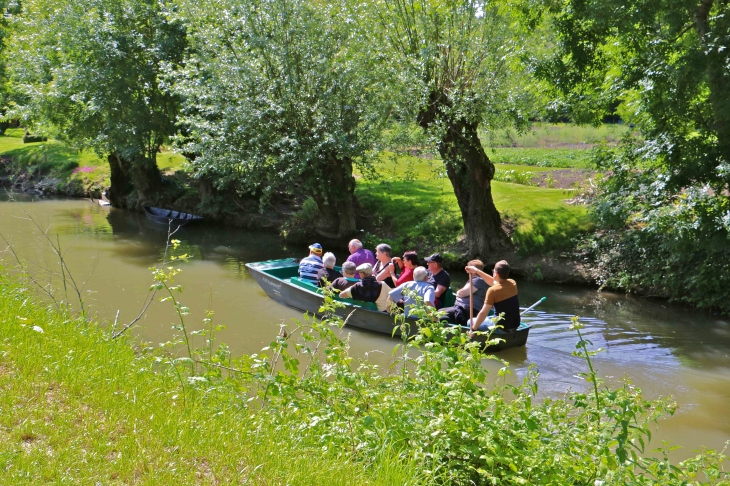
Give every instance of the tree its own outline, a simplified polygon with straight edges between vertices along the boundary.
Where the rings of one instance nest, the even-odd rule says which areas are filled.
[[[175,121],[179,103],[177,99],[160,87],[159,78],[162,66],[181,62],[186,45],[186,29],[178,22],[169,22],[164,11],[164,3],[153,0],[82,0],[71,2],[52,0],[30,0],[23,3],[24,12],[17,19],[9,62],[14,84],[27,101],[14,107],[13,112],[32,124],[78,146],[94,148],[100,155],[108,158],[111,170],[110,200],[118,206],[132,206],[159,200],[163,181],[155,161],[159,149],[176,130]]]
[[[525,92],[519,75],[524,44],[516,27],[516,14],[507,2],[491,2],[476,0],[374,0],[373,5],[382,39],[392,63],[403,69],[408,88],[394,90],[406,93],[407,103],[416,107],[416,118],[421,127],[435,137],[438,149],[453,187],[463,218],[469,255],[495,259],[511,247],[511,242],[502,227],[501,217],[494,204],[491,189],[495,168],[484,150],[478,134],[479,129],[493,130],[512,123],[523,128],[528,122],[520,107]]]
[[[313,197],[323,217],[317,231],[322,235],[337,238],[349,237],[356,229],[353,164],[367,165],[366,155],[378,133],[379,118],[371,108],[379,93],[375,89],[378,56],[370,57],[356,46],[362,45],[358,33],[339,5],[299,0],[243,0],[221,3],[211,0],[202,2],[181,2],[183,15],[191,28],[192,50],[184,70],[175,74],[175,89],[186,101],[182,121],[186,134],[181,140],[185,152],[195,154],[193,165],[198,176],[208,177],[220,188],[234,188],[237,192],[258,195],[264,205],[276,190]]]
[[[552,4],[558,43],[555,57],[537,72],[553,82],[559,93],[579,107],[591,102],[594,110],[579,109],[589,122],[601,116],[608,100],[620,100],[619,114],[640,129],[641,137],[628,138],[617,147],[602,147],[596,158],[598,168],[607,175],[592,209],[601,232],[589,239],[589,260],[596,279],[610,286],[663,296],[730,313],[730,157],[730,3],[726,0],[567,0]]]
[[[724,0],[567,0],[554,3],[555,26],[558,36],[558,49],[552,61],[541,68],[540,74],[553,81],[563,95],[587,98],[595,107],[602,108],[607,104],[601,100],[620,100],[622,104],[619,110],[627,120],[638,125],[645,140],[645,163],[657,164],[657,175],[666,176],[666,190],[675,193],[692,184],[710,184],[718,194],[727,190],[730,179],[730,3]],[[604,113],[599,109],[592,112],[597,117]]]

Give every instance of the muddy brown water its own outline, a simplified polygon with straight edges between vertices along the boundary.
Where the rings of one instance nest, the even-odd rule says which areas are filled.
[[[507,379],[515,384],[525,376],[529,364],[535,363],[540,371],[540,395],[560,396],[568,390],[586,389],[586,383],[574,375],[585,370],[585,363],[571,355],[578,337],[569,328],[571,316],[578,315],[586,326],[583,336],[607,351],[595,357],[599,373],[614,384],[627,375],[650,398],[669,394],[680,404],[675,416],[661,421],[651,445],[658,448],[663,440],[684,446],[672,455],[678,459],[691,456],[701,445],[720,450],[730,437],[730,319],[657,301],[575,287],[519,282],[521,303],[526,306],[546,295],[547,301],[528,319],[534,323],[527,347],[503,351],[498,356],[510,362],[512,373]],[[58,235],[67,262],[76,280],[83,286],[86,306],[108,325],[120,311],[120,323],[127,323],[139,313],[151,282],[150,268],[162,258],[167,230],[146,220],[142,215],[92,204],[84,200],[40,199],[22,195],[0,197],[0,233],[7,238],[34,274],[44,278],[60,269],[56,258],[29,216],[54,239]],[[184,286],[180,301],[191,309],[187,327],[199,328],[205,310],[212,305],[216,322],[227,326],[218,336],[236,354],[257,352],[273,340],[281,323],[302,317],[300,312],[270,300],[244,268],[247,262],[303,255],[303,248],[287,246],[274,234],[202,224],[186,226],[174,236],[182,242],[180,249],[192,255],[190,262],[179,265],[182,271],[176,281]],[[154,302],[133,331],[142,339],[156,344],[171,339],[176,317],[169,303]],[[395,341],[388,337],[349,329],[353,353],[388,365]],[[348,252],[344,249],[331,249],[341,262]],[[485,366],[495,371],[500,365],[485,360]],[[454,275],[454,281],[464,281],[464,276]],[[9,265],[7,251],[0,256]]]

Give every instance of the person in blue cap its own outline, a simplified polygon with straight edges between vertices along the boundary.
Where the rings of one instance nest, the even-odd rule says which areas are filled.
[[[309,256],[302,259],[299,265],[299,275],[301,280],[318,286],[320,280],[325,274],[325,268],[321,256],[323,251],[322,247],[319,243],[315,243],[309,246],[310,251]]]

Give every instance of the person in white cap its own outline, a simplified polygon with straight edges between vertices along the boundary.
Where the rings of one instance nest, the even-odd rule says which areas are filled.
[[[361,280],[354,285],[342,291],[339,295],[342,298],[350,298],[366,302],[371,302],[375,303],[379,311],[387,311],[388,296],[391,289],[388,285],[382,282],[378,282],[373,275],[373,266],[369,263],[365,263],[360,265],[356,268],[361,276]]]

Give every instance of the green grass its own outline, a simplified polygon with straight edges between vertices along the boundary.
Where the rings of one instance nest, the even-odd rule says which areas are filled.
[[[226,385],[198,389],[189,382],[183,391],[177,377],[149,355],[134,351],[133,343],[126,339],[112,340],[96,322],[88,323],[37,303],[31,292],[0,268],[0,468],[3,484],[28,485],[43,484],[259,484],[326,485],[404,484],[411,480],[412,469],[388,458],[374,458],[370,467],[328,455],[320,449],[302,445],[295,430],[274,432],[275,424],[255,427],[252,418],[258,406],[244,402],[241,391]]]
[[[491,161],[496,164],[508,164],[526,166],[531,166],[533,171],[539,168],[567,168],[590,169],[595,167],[591,159],[591,151],[580,149],[552,148],[488,148],[487,153]]]
[[[382,182],[359,178],[356,190],[357,196],[365,212],[371,215],[373,228],[368,236],[371,244],[385,241],[399,249],[417,248],[422,251],[446,251],[455,245],[463,233],[463,224],[458,206],[449,178],[435,176],[443,169],[438,160],[427,160],[405,156],[394,159],[388,155],[378,170],[383,177]],[[592,230],[592,225],[585,207],[569,205],[563,201],[573,196],[564,190],[534,187],[493,181],[493,195],[495,204],[502,215],[511,219],[515,226],[512,237],[521,255],[547,252],[568,246],[572,238],[580,233]],[[498,169],[537,172],[556,170],[552,168],[499,165]],[[408,174],[411,180],[403,180],[403,174]]]
[[[613,143],[617,142],[626,133],[631,129],[627,125],[604,124],[597,127],[591,126],[580,126],[572,124],[559,124],[535,123],[527,133],[519,134],[514,129],[500,130],[488,135],[484,133],[480,136],[485,146],[532,148],[540,147],[545,148],[586,148],[602,141]]]
[[[47,142],[26,144],[21,140],[25,129],[19,128],[7,130],[4,136],[0,136],[0,155],[13,159],[13,171],[27,172],[33,175],[50,176],[60,179],[62,186],[80,182],[84,188],[94,185],[104,188],[110,186],[110,171],[107,161],[101,158],[91,150],[74,150],[62,143],[52,140]],[[184,169],[186,160],[182,155],[171,152],[162,152],[157,155],[157,165],[163,173],[172,173]]]

